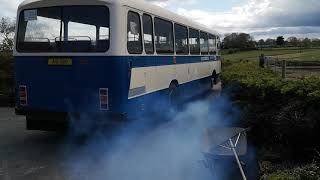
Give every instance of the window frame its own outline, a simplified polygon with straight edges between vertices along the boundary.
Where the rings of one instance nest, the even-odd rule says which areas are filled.
[[[200,51],[201,55],[209,55],[210,50],[209,49],[209,34],[207,32],[201,31],[200,32]],[[203,35],[205,34],[207,39],[206,38],[207,42],[206,44],[207,50],[206,52],[202,52],[201,42],[202,36]],[[204,41],[205,43],[205,40]]]
[[[209,33],[209,40],[208,39],[209,47],[209,55],[216,55],[217,45],[217,36]],[[213,41],[213,51],[211,51],[211,50],[210,47],[211,49],[209,41],[211,38],[212,36],[213,38],[212,37]]]
[[[189,27],[189,49],[190,49],[189,51],[190,55],[201,55],[201,51],[200,40],[200,30],[199,30],[195,28]],[[191,51],[191,47],[190,40],[191,36],[190,36],[192,31],[197,32],[198,36],[197,41],[198,39],[197,47],[198,45],[198,51],[196,52]]]
[[[190,55],[190,51],[189,40],[189,27],[185,25],[177,23],[175,23],[174,26],[174,42],[175,54],[178,55]],[[186,29],[187,31],[187,37],[186,35],[187,42],[187,52],[178,53],[177,50],[176,41],[177,43],[176,38],[177,40],[176,31],[176,26],[179,26]]]
[[[127,27],[126,32],[127,42],[126,40],[127,48],[127,52],[130,54],[143,54],[144,48],[144,44],[142,36],[143,30],[142,26],[141,17],[140,13],[132,10],[128,10],[127,15],[126,22],[127,20]],[[129,35],[128,37],[129,30],[128,32],[129,28],[129,14],[131,13],[137,15],[138,15],[139,23],[138,28],[139,26],[140,31],[139,36],[141,48],[141,51],[137,52],[130,52],[129,47]]]
[[[156,51],[155,42],[155,38],[154,23],[154,19],[152,15],[147,13],[143,13],[141,17],[142,19],[142,23],[143,39],[143,43],[144,53],[148,55],[154,55],[154,54]],[[145,27],[144,24],[144,17],[147,17],[151,19],[151,31],[152,35],[151,33],[152,37],[151,35],[152,39],[152,53],[150,50],[149,54],[146,50],[145,45],[145,41],[144,37],[145,33],[144,28]]]
[[[160,16],[155,16],[154,19],[153,24],[154,22],[154,36],[155,44],[154,42],[155,46],[155,51],[157,55],[175,55],[175,38],[174,40],[175,36],[174,27],[174,22],[170,20],[168,20],[164,18],[158,17]],[[156,32],[157,34],[156,27],[156,20],[158,20],[170,23],[172,28],[171,29],[172,35],[171,39],[172,45],[172,51],[164,53],[160,52],[158,52],[156,37]]]

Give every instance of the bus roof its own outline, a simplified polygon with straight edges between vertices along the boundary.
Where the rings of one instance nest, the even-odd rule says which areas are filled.
[[[113,5],[126,6],[149,13],[162,18],[173,21],[179,24],[181,24],[200,30],[213,34],[218,35],[218,32],[211,29],[203,25],[201,25],[184,17],[174,13],[161,7],[154,5],[143,0],[89,0],[91,1],[85,0],[26,0],[19,5],[19,10],[33,8],[48,7],[52,6],[75,5]]]

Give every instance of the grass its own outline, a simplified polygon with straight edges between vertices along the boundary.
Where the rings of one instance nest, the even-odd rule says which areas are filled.
[[[320,167],[315,164],[311,164],[302,167],[298,167],[294,169],[281,171],[276,172],[272,174],[268,177],[268,179],[273,180],[319,180],[320,178]]]
[[[258,58],[262,53],[266,56],[274,56],[285,59],[292,60],[301,60],[316,61],[320,61],[320,49],[303,49],[301,53],[300,49],[294,48],[276,48],[274,49],[255,50],[249,51],[243,51],[232,54],[228,54],[224,51],[223,50],[222,55],[225,61],[238,62],[242,60],[258,60]]]

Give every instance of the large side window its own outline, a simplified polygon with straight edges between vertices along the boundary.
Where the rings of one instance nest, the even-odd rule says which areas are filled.
[[[155,27],[155,36],[156,50],[158,54],[173,54],[174,50],[173,37],[173,26],[172,22],[164,20],[159,18],[155,18],[155,23],[154,21]]]
[[[141,30],[140,15],[137,13],[130,11],[129,11],[128,15],[127,34],[127,39],[128,37],[127,44],[128,52],[131,54],[141,54],[142,52],[142,39]]]
[[[209,54],[211,55],[215,55],[216,53],[216,37],[213,35],[209,34],[209,41],[208,39],[209,45]]]
[[[187,27],[176,24],[175,25],[175,40],[176,54],[189,54],[188,37],[188,31]]]
[[[149,15],[144,14],[143,17],[143,22],[144,40],[144,45],[146,54],[153,54],[154,52],[154,45],[153,28],[153,24],[152,17]]]
[[[200,53],[200,44],[199,35],[199,31],[194,29],[189,29],[189,38],[190,50],[190,54],[195,55],[199,55]]]
[[[203,32],[202,32],[200,34],[200,44],[201,54],[204,55],[208,55],[209,50],[208,39],[208,34]]]

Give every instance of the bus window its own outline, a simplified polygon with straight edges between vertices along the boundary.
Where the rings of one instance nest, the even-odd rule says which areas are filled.
[[[188,31],[187,27],[176,24],[175,25],[175,40],[176,54],[189,54],[188,37]]]
[[[102,40],[109,40],[109,28],[103,27],[99,27],[99,38],[97,39]]]
[[[106,52],[109,48],[110,44],[109,39],[97,39],[98,31],[99,31],[98,27],[103,28],[109,31],[109,9],[104,6],[61,6],[57,7],[50,7],[27,10],[22,11],[20,15],[17,36],[17,50],[20,52]]]
[[[144,38],[144,42],[145,50],[146,54],[153,54],[154,52],[154,47],[153,30],[153,24],[152,17],[149,15],[144,14],[143,17],[143,22]]]
[[[194,29],[189,29],[189,38],[190,50],[190,54],[195,55],[199,55],[200,53],[200,44],[199,35],[199,31]]]
[[[211,55],[215,55],[216,51],[216,37],[213,35],[209,34],[209,41],[208,39],[209,45],[209,54]]]
[[[128,52],[131,54],[141,54],[142,52],[142,43],[141,30],[140,15],[137,13],[130,11],[128,14],[127,28],[128,36],[127,44]]]
[[[20,21],[18,36],[18,50],[25,52],[29,51],[33,52],[44,51],[49,51],[52,42],[55,42],[55,38],[59,36],[60,34],[60,26],[64,27],[64,23],[61,24],[60,20],[58,20],[50,18],[38,16],[36,20],[25,22]]]
[[[204,55],[208,55],[209,50],[208,41],[208,34],[203,32],[200,32],[200,44],[201,54]]]
[[[158,54],[172,54],[174,53],[173,34],[173,26],[172,22],[171,22],[157,18],[155,18],[155,23],[154,21],[155,27],[155,36],[156,50]]]
[[[68,39],[69,37],[68,41],[74,41],[89,40],[95,42],[96,40],[96,27],[92,25],[77,23],[73,22],[69,22],[68,25]]]

